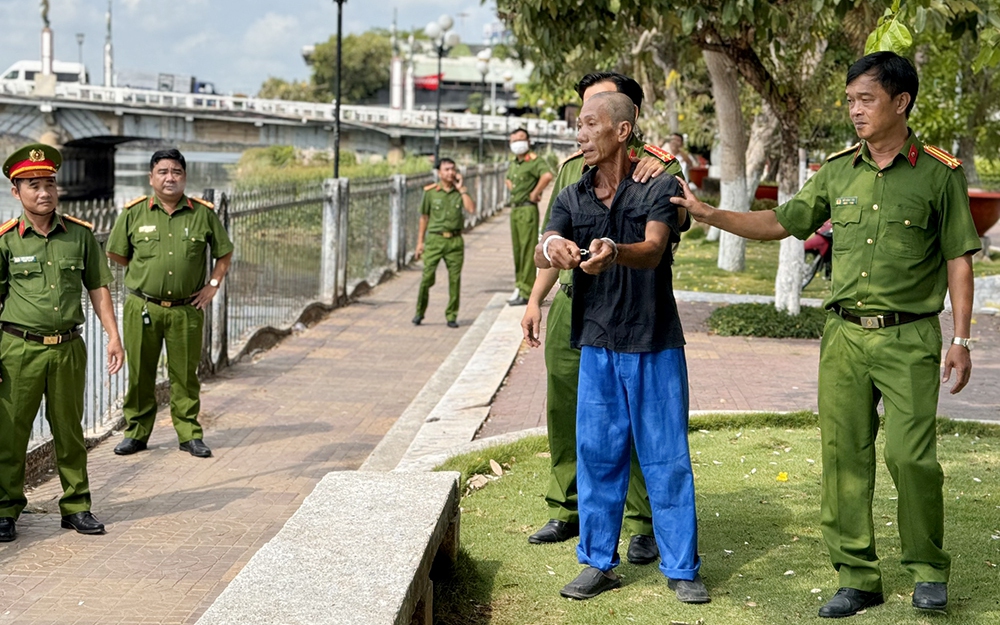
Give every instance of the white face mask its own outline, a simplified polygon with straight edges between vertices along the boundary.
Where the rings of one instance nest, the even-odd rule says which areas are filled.
[[[528,141],[522,141],[514,141],[510,143],[510,149],[513,154],[520,156],[526,154],[529,150],[529,145]]]

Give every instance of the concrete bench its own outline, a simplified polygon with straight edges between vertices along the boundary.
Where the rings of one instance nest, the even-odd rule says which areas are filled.
[[[201,625],[432,625],[432,567],[454,563],[459,544],[459,474],[453,472],[429,473],[336,472],[326,475],[275,537],[259,550],[199,620]]]

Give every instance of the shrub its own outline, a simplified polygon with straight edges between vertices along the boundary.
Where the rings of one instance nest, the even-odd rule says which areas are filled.
[[[821,308],[803,307],[799,315],[792,316],[785,312],[777,310],[773,305],[750,303],[729,305],[715,309],[708,319],[708,326],[720,336],[750,336],[776,338],[821,338],[827,312]]]
[[[754,212],[758,211],[767,210],[773,210],[777,207],[778,203],[774,200],[768,199],[755,199],[752,204],[750,210]]]
[[[687,231],[682,234],[682,240],[695,240],[704,239],[707,234],[707,230],[699,225],[693,223],[692,227]]]

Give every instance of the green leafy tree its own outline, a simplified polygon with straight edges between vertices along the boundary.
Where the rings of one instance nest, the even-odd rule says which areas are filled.
[[[390,78],[390,65],[392,54],[389,34],[382,30],[371,30],[360,35],[348,35],[343,37],[342,44],[343,55],[341,92],[345,103],[359,103],[374,97],[380,89],[389,88]],[[314,54],[309,58],[313,72],[312,81],[319,92],[326,96],[326,100],[333,99],[336,89],[336,35],[327,41],[316,45]]]
[[[317,95],[315,87],[308,81],[289,81],[276,77],[269,77],[262,85],[258,93],[258,97],[268,99],[290,100],[303,101],[317,101]]]

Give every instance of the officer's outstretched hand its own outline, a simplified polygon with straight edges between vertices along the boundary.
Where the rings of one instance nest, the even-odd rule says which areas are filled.
[[[114,375],[120,371],[124,362],[124,352],[120,338],[117,337],[109,340],[107,348],[107,362],[109,375]]]
[[[534,300],[529,298],[524,315],[521,321],[521,325],[524,338],[530,347],[538,348],[541,344],[539,338],[540,334],[541,316],[540,306]]]
[[[701,202],[693,192],[687,182],[682,177],[676,177],[679,183],[683,192],[682,196],[675,196],[670,198],[671,202],[684,208],[688,211],[695,220],[704,221],[716,209],[708,204]]]
[[[651,156],[646,156],[638,161],[632,176],[633,180],[637,182],[644,183],[666,171],[666,167],[661,159]]]
[[[954,384],[950,391],[950,394],[957,394],[966,386],[970,378],[972,366],[970,353],[968,349],[960,345],[952,345],[949,349],[946,355],[944,365],[944,373],[942,379],[942,384],[947,383],[951,377],[952,369],[956,374],[956,379]]]

